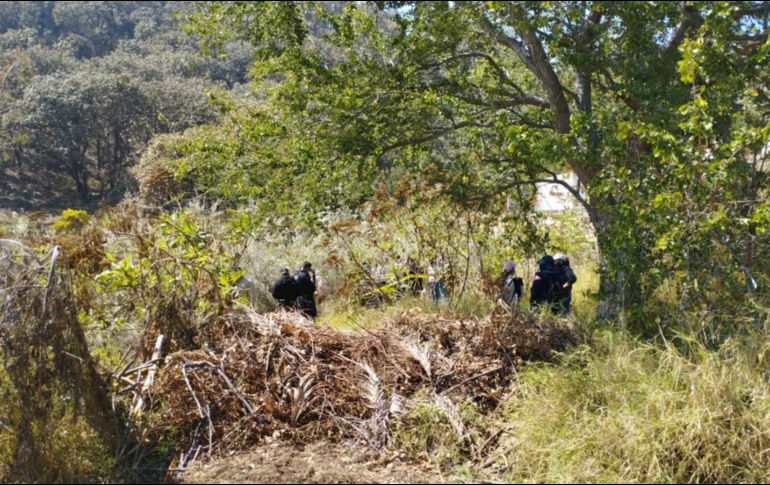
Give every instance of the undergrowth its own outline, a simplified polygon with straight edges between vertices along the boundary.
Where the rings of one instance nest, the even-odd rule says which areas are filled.
[[[595,328],[591,344],[574,349],[550,364],[530,364],[519,372],[512,392],[492,414],[479,413],[471,402],[460,402],[457,407],[468,436],[458,436],[457,423],[427,398],[394,424],[392,446],[413,460],[432,462],[452,477],[520,482],[749,482],[770,480],[770,384],[770,336],[767,313],[761,306],[733,316],[737,326],[744,313],[752,318],[730,338],[707,347],[691,332],[650,341],[635,338],[620,327],[600,327],[594,320],[598,282],[596,259],[562,237],[557,249],[569,253],[579,280],[573,292],[574,321],[584,328]],[[218,239],[220,233],[235,234],[239,227],[231,218],[218,219],[201,208],[182,213],[179,219],[137,220],[117,212],[94,216],[87,226],[52,238],[51,217],[0,214],[0,237],[34,240],[42,247],[56,241],[70,257],[64,261],[82,275],[74,281],[78,304],[87,305],[78,318],[86,328],[94,358],[106,370],[113,368],[124,346],[140,337],[150,315],[166,315],[157,308],[158,295],[174,300],[177,315],[203,314],[217,310],[202,305],[187,288],[206,284],[209,273],[222,277],[211,288],[214,299],[230,300],[222,291],[243,272],[257,284],[251,303],[262,312],[273,306],[268,290],[283,265],[293,269],[306,258],[319,268],[333,295],[322,303],[318,322],[350,333],[371,329],[411,308],[465,319],[489,314],[496,300],[483,279],[494,276],[501,261],[513,259],[520,263],[517,272],[528,283],[522,308],[526,310],[535,258],[516,253],[495,240],[473,251],[467,285],[446,302],[434,306],[427,289],[417,295],[399,297],[375,308],[364,307],[352,286],[363,267],[386,266],[421,248],[408,242],[381,257],[384,241],[371,238],[374,230],[387,234],[400,224],[403,235],[417,228],[399,220],[371,229],[307,236],[300,233],[264,234],[243,245],[242,238]],[[50,446],[44,454],[49,470],[41,470],[40,478],[56,481],[130,479],[139,473],[121,470],[80,419],[64,410],[56,415]],[[6,425],[13,417],[12,393],[5,392],[6,402],[0,405],[0,452],[8,454],[14,447],[16,430]],[[709,313],[679,313],[682,328],[710,328]],[[0,460],[0,478],[14,481],[11,459]],[[156,456],[171,456],[175,440],[170,435]],[[89,241],[104,249],[104,257],[87,254]],[[440,240],[431,241],[424,254],[443,251]],[[137,267],[144,284],[132,284],[129,277]],[[158,241],[164,242],[164,257],[153,255]],[[664,296],[660,311],[672,315]],[[0,374],[0,388],[9,387]]]
[[[620,330],[605,329],[595,333],[593,345],[580,347],[564,356],[559,364],[533,364],[520,373],[521,384],[496,413],[477,426],[505,431],[482,467],[475,467],[475,477],[518,482],[592,483],[597,482],[634,483],[644,482],[669,483],[759,483],[770,480],[770,395],[765,358],[770,339],[766,331],[729,342],[719,351],[708,350],[694,340],[685,338],[653,344],[638,341]],[[416,409],[400,428],[399,441],[409,452],[422,445],[426,458],[454,474],[468,470],[465,461],[471,458],[463,446],[448,438],[440,418]],[[759,346],[762,351],[746,352],[747,348]]]

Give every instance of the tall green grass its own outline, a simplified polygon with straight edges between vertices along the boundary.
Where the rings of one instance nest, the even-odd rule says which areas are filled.
[[[576,350],[557,365],[533,366],[521,374],[522,386],[505,404],[497,417],[498,424],[508,430],[495,453],[506,481],[547,482],[767,482],[770,478],[770,390],[766,369],[743,351],[745,344],[737,341],[718,352],[708,351],[693,340],[682,341],[679,348],[670,343],[656,345],[638,342],[623,333],[608,331],[597,336],[593,346]],[[754,337],[770,343],[770,337],[766,334]]]

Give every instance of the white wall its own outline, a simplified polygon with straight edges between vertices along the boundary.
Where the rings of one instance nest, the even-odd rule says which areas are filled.
[[[539,183],[536,185],[537,191],[535,206],[535,211],[545,213],[560,213],[577,210],[585,213],[585,209],[566,187],[555,183]],[[572,171],[557,175],[559,179],[564,181],[580,191],[581,195],[585,195],[577,177]]]

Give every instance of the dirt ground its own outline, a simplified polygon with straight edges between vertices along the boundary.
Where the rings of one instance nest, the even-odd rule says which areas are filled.
[[[252,449],[247,452],[209,461],[199,460],[177,478],[180,483],[448,483],[451,479],[426,466],[407,463],[392,455],[383,455],[361,448],[357,449],[337,444],[318,442],[301,446],[277,442]]]

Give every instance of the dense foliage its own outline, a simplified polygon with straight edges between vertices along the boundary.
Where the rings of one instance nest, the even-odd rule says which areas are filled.
[[[371,196],[376,185],[394,188],[404,176],[440,187],[462,205],[494,204],[501,192],[517,200],[523,214],[528,210],[534,183],[554,180],[563,166],[573,169],[586,192],[567,186],[585,207],[598,237],[603,260],[604,316],[618,316],[621,308],[643,311],[639,304],[650,299],[664,283],[678,292],[682,309],[710,308],[713,293],[745,305],[769,269],[758,253],[767,243],[765,196],[769,193],[765,151],[770,133],[767,92],[768,48],[761,3],[746,2],[691,4],[660,3],[502,2],[392,2],[331,8],[311,3],[257,4],[226,2],[200,5],[190,23],[214,49],[233,37],[250,41],[260,54],[253,68],[256,86],[269,97],[258,115],[247,116],[231,136],[242,141],[241,126],[258,135],[259,146],[280,147],[286,165],[252,157],[250,150],[231,158],[236,174],[248,159],[251,173],[302,196],[290,209],[296,213],[310,204],[314,212],[343,205],[354,206]],[[188,150],[182,174],[208,167],[209,150]],[[224,196],[221,183],[203,178],[202,187]],[[311,40],[310,30],[319,31],[322,41]]]

